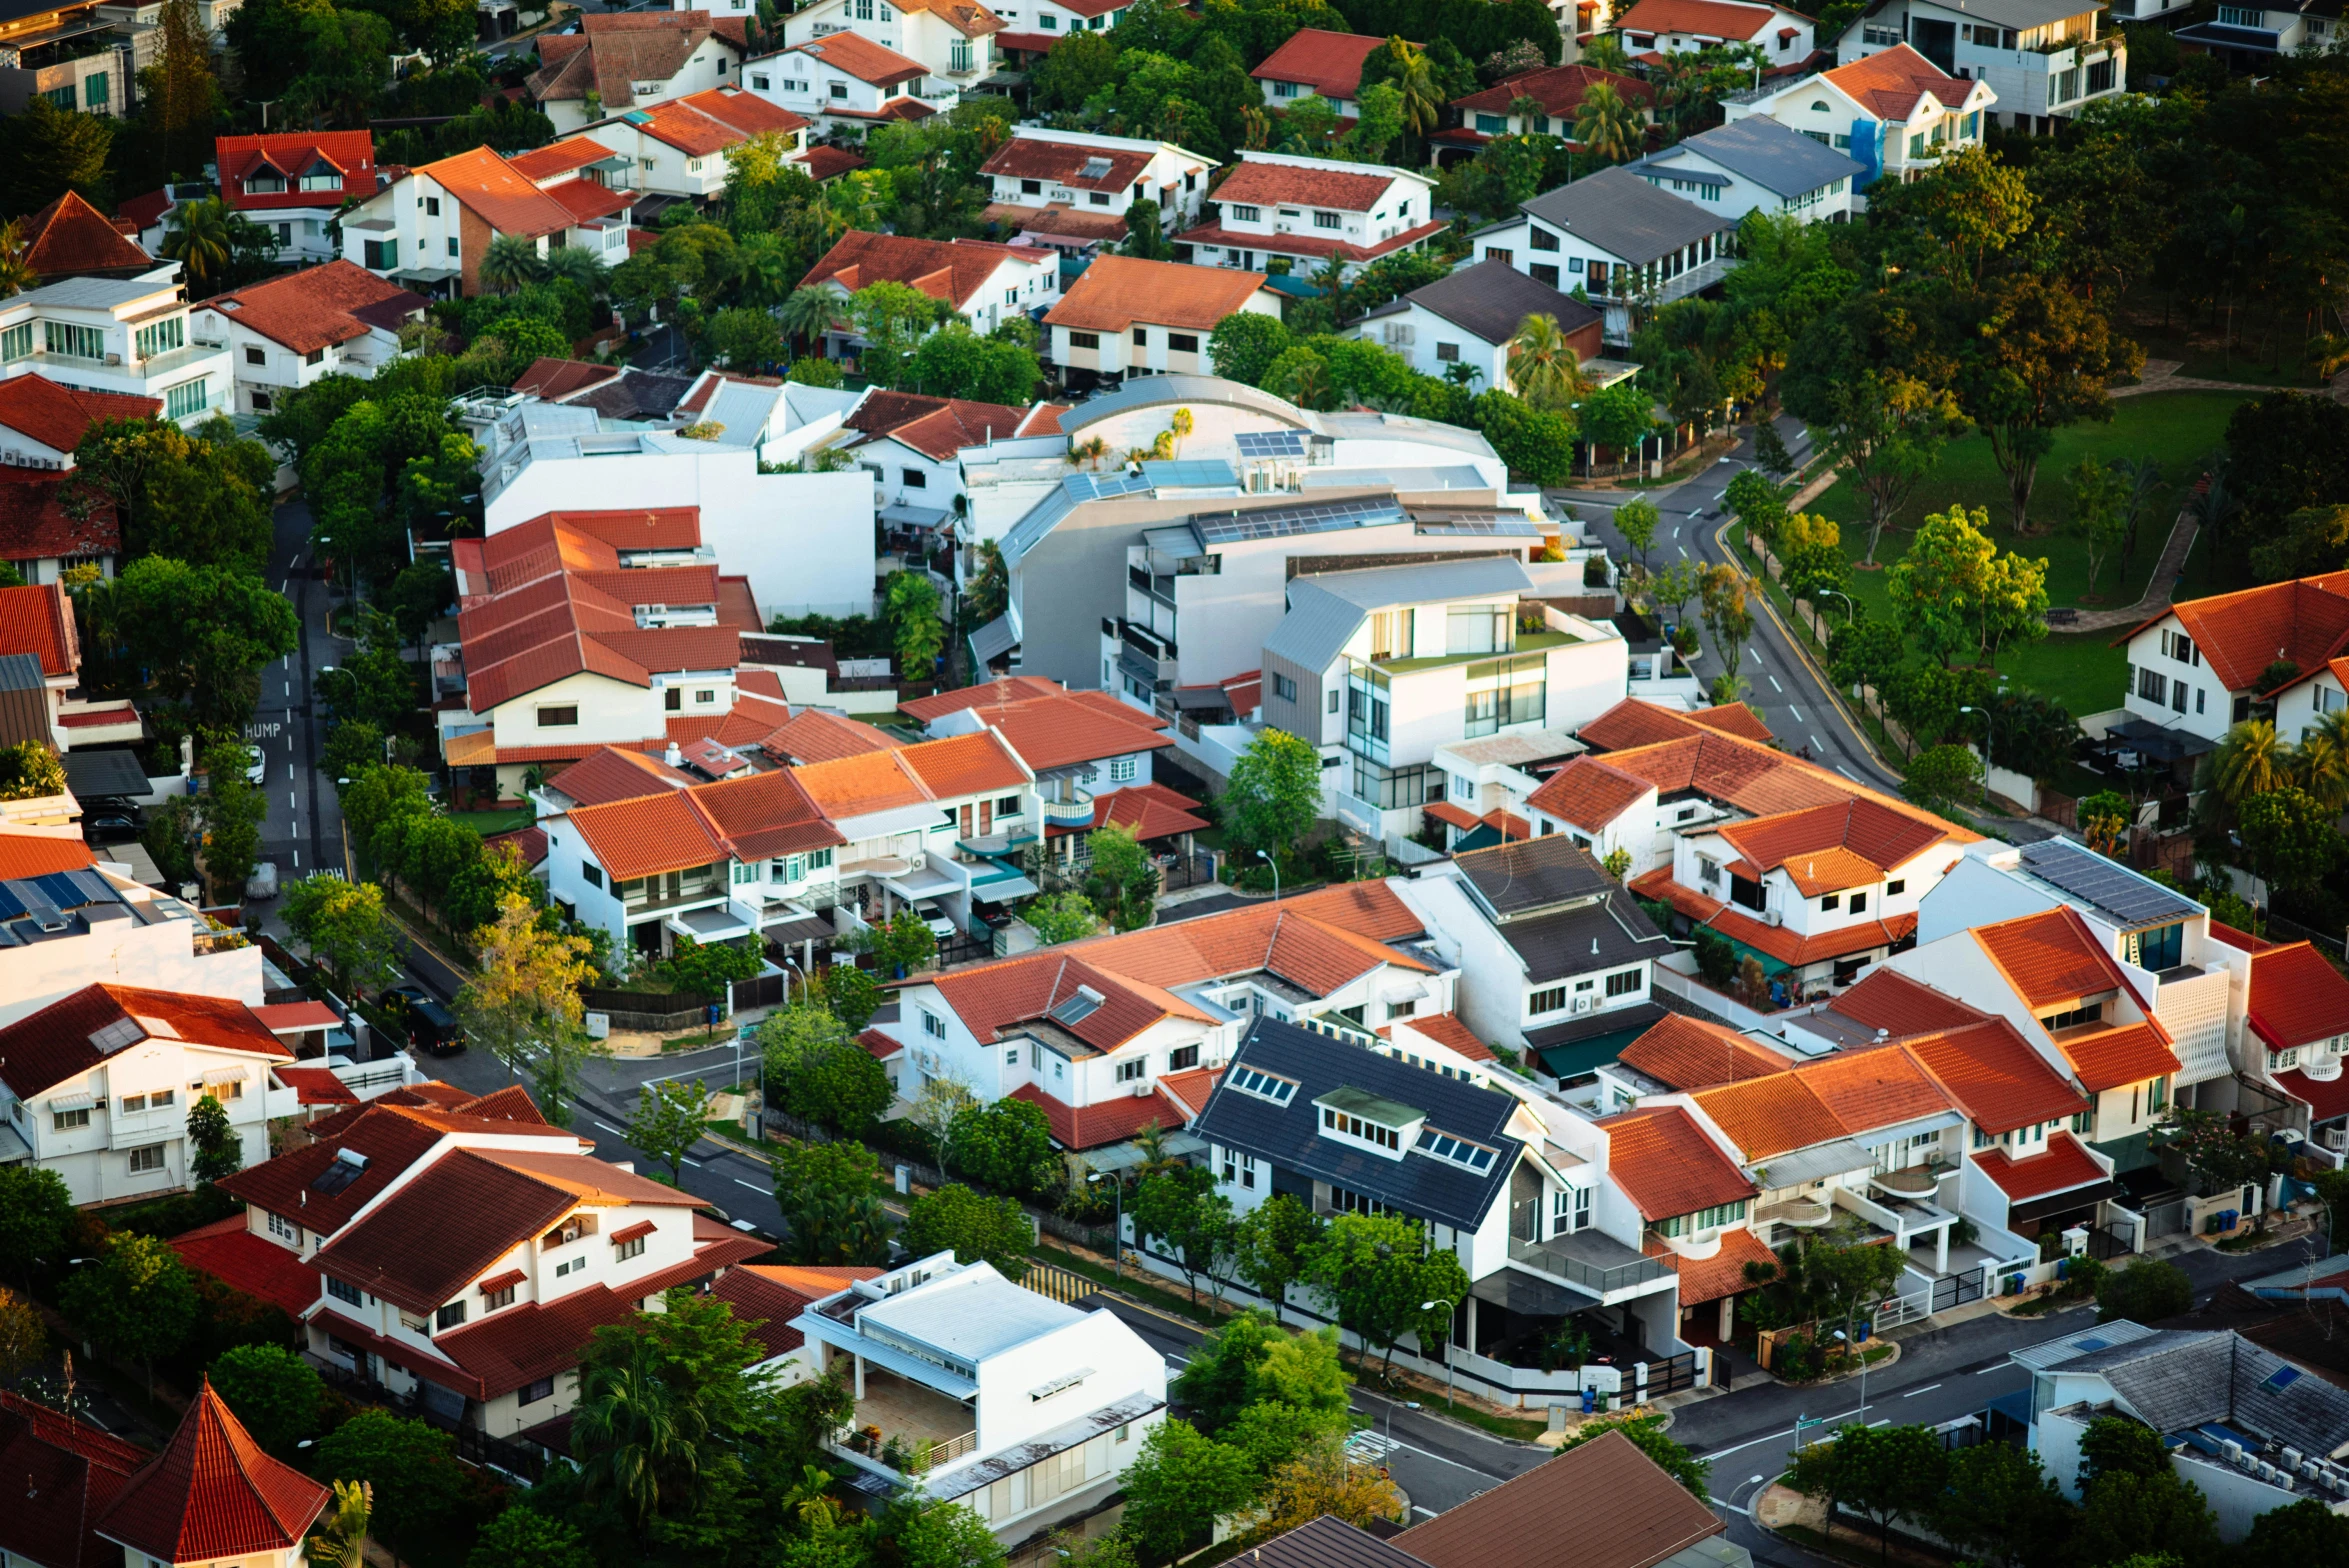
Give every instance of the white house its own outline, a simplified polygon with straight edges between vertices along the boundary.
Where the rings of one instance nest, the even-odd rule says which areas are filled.
[[[984,336],[1009,317],[1059,299],[1059,258],[1057,252],[1037,247],[1003,245],[966,239],[942,241],[850,230],[806,273],[801,286],[832,289],[842,300],[842,318],[824,338],[830,356],[861,342],[847,311],[848,296],[876,282],[902,283],[949,304],[976,331]]]
[[[746,18],[703,11],[644,11],[582,14],[577,33],[549,33],[536,40],[542,67],[525,82],[525,94],[552,120],[558,134],[567,134],[606,117],[735,83],[747,46]]]
[[[788,49],[849,32],[919,63],[928,77],[919,94],[942,108],[995,73],[994,36],[1006,27],[1003,18],[973,0],[821,0],[786,17],[783,36]]]
[[[542,256],[555,246],[583,249],[615,265],[629,256],[627,237],[634,192],[605,183],[617,173],[608,147],[576,139],[507,160],[485,146],[410,170],[342,216],[343,258],[383,277],[412,283],[437,296],[473,295],[480,292],[479,266],[492,240],[504,235],[529,240]]]
[[[874,474],[883,523],[902,527],[935,530],[947,526],[965,503],[960,453],[1017,432],[1030,411],[996,404],[871,388],[845,417],[840,437],[826,444],[853,454],[858,464]]]
[[[584,131],[592,147],[608,148],[636,190],[708,202],[723,195],[730,170],[726,152],[760,135],[774,135],[793,156],[804,150],[809,121],[754,92],[730,84],[590,123]]]
[[[190,1109],[208,1095],[222,1103],[246,1163],[267,1156],[269,1120],[295,1114],[295,1091],[273,1080],[271,1069],[293,1055],[239,1000],[98,982],[50,1003],[0,1028],[0,1147],[63,1178],[77,1205],[108,1203],[184,1190],[194,1186],[187,1126]],[[95,870],[0,884],[0,898],[38,907],[46,882],[101,880]]]
[[[145,279],[71,278],[0,300],[0,378],[36,373],[77,391],[131,395],[160,401],[165,417],[188,427],[227,407],[231,394],[230,356],[225,345],[205,342],[189,328],[190,308],[174,275]]]
[[[401,329],[422,321],[430,301],[340,258],[206,299],[190,313],[198,338],[228,347],[235,380],[235,412],[267,414],[290,393],[332,373],[368,378],[401,354]]]
[[[1431,766],[1435,751],[1448,743],[1520,730],[1571,732],[1623,701],[1628,675],[1628,646],[1611,624],[1571,616],[1536,601],[1524,561],[1500,556],[1300,576],[1288,583],[1288,612],[1262,644],[1264,723],[1304,739],[1338,762],[1324,769],[1339,823],[1386,844],[1414,836],[1446,793],[1446,774]]]
[[[1362,71],[1368,56],[1387,43],[1385,34],[1340,33],[1309,27],[1296,31],[1258,65],[1250,74],[1263,85],[1264,102],[1271,110],[1285,110],[1311,96],[1327,102],[1343,121],[1359,118]]]
[[[2012,129],[2049,132],[2055,119],[2075,116],[2090,102],[2120,93],[2126,86],[2126,44],[2118,30],[2099,36],[2100,7],[2075,0],[1878,0],[1846,29],[1837,47],[1840,62],[1847,64],[1905,43],[1942,72],[1985,83]]]
[[[1614,16],[1612,25],[1620,34],[1624,48],[1636,57],[1699,51],[1708,47],[1747,46],[1760,50],[1769,70],[1793,69],[1808,61],[1815,49],[1815,23],[1810,16],[1779,5],[1741,3],[1737,0],[1643,0]]]
[[[1432,215],[1433,181],[1424,175],[1390,167],[1250,151],[1210,194],[1211,217],[1207,222],[1176,235],[1178,257],[1243,270],[1261,270],[1277,258],[1302,275],[1336,260],[1350,276],[1364,264],[1398,252],[1416,249],[1443,227]]]
[[[1769,216],[1792,215],[1804,222],[1845,222],[1853,210],[1859,182],[1868,172],[1864,165],[1767,116],[1754,116],[1704,131],[1625,167],[1661,190],[1667,190],[1736,221],[1757,210]]]
[[[846,1439],[831,1446],[874,1490],[929,1503],[956,1502],[973,1509],[1001,1541],[1018,1544],[1095,1510],[1110,1496],[1166,1409],[1166,1359],[1111,1311],[1081,1310],[1010,1282],[985,1262],[960,1264],[951,1251],[925,1257],[815,1302],[792,1321],[819,1375],[847,1358],[856,1405]]]
[[[888,122],[919,121],[944,108],[919,94],[927,72],[923,64],[855,32],[834,32],[746,62],[742,80],[752,92],[814,124],[819,134],[859,137],[874,126]]]
[[[1603,348],[1601,312],[1496,259],[1474,262],[1368,312],[1356,326],[1355,336],[1387,346],[1420,373],[1440,377],[1467,377],[1467,386],[1516,392],[1508,367],[1510,345],[1528,318],[1550,316],[1580,361],[1597,357]]]
[[[980,172],[992,182],[987,217],[1013,230],[1016,238],[1077,249],[1125,238],[1127,211],[1136,199],[1148,199],[1157,205],[1163,230],[1171,234],[1196,222],[1204,202],[1208,177],[1218,163],[1173,144],[1034,127],[1019,127],[983,164]]]
[[[1929,170],[1945,152],[1981,144],[1987,114],[2000,99],[1986,81],[1953,76],[1905,43],[1897,43],[1814,76],[1752,90],[1724,99],[1724,116],[1729,123],[1764,115],[1850,156],[1868,169],[1859,189],[1881,178],[1907,181]]]
[[[2344,23],[2339,11],[2324,0],[2279,0],[2275,5],[2219,6],[2213,19],[2176,28],[2180,44],[2193,52],[2211,53],[2239,69],[2264,72],[2272,68],[2275,56],[2307,50],[2316,51],[2337,47]],[[2133,12],[2115,12],[2116,20],[2153,20],[2183,9],[2182,0],[2136,0]]]
[[[1203,375],[1212,369],[1204,348],[1216,325],[1227,315],[1246,313],[1280,316],[1279,296],[1266,287],[1263,274],[1105,254],[1095,258],[1042,320],[1050,335],[1050,358],[1065,370],[1081,374],[1077,386],[1151,372]]]
[[[1560,292],[1580,290],[1604,312],[1604,336],[1609,342],[1627,342],[1631,331],[1630,309],[1633,302],[1656,306],[1693,294],[1717,282],[1731,265],[1723,236],[1736,225],[1733,217],[1660,189],[1625,168],[1613,166],[1520,203],[1520,215],[1477,231],[1473,237],[1475,259],[1502,261]]]
[[[378,185],[371,132],[362,130],[279,133],[215,138],[220,199],[250,221],[276,234],[280,261],[307,265],[336,255],[331,223],[345,202],[373,196]]]
[[[111,577],[122,548],[121,525],[112,503],[98,496],[85,508],[66,494],[78,444],[94,423],[110,419],[158,417],[163,407],[157,399],[75,390],[36,372],[0,380],[0,486],[0,558],[14,566],[27,589],[0,591],[0,603],[31,602],[35,591],[58,583],[68,566],[92,565]],[[19,623],[19,634],[40,627],[44,669],[55,665],[51,703],[61,708],[66,692],[78,684],[78,644],[73,642],[74,613],[69,603],[43,597],[46,612]],[[70,732],[60,735],[60,749],[70,749]]]
[[[2214,748],[2232,727],[2271,707],[2279,740],[2299,741],[2321,718],[2345,706],[2344,655],[2349,655],[2349,571],[2283,582],[2180,603],[2131,629],[2123,640],[2128,656],[2123,704],[2128,717],[2110,729],[2110,737],[2159,760],[2180,764]],[[2293,667],[2289,679],[2262,692],[2269,669],[2284,663]]]

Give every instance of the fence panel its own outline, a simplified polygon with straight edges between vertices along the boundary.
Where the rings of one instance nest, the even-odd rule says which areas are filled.
[[[784,1002],[789,976],[780,973],[733,982],[731,988],[732,1007],[736,1011],[779,1006]]]
[[[1873,1326],[1880,1331],[1923,1319],[1931,1314],[1931,1291],[1920,1290],[1908,1294],[1887,1298],[1871,1314]]]
[[[1691,1351],[1660,1360],[1636,1364],[1645,1366],[1646,1376],[1644,1383],[1635,1383],[1647,1400],[1697,1387],[1697,1355]]]
[[[1981,1299],[1987,1286],[1984,1267],[1978,1266],[1961,1274],[1941,1276],[1934,1282],[1929,1309],[1933,1313],[1943,1312]]]
[[[2171,1235],[2185,1233],[2188,1228],[2189,1204],[2181,1199],[2173,1202],[2150,1205],[2145,1210],[2145,1237],[2148,1242]]]

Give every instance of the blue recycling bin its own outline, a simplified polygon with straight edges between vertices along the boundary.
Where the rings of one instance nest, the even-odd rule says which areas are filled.
[[[1597,1396],[1594,1390],[1584,1390],[1581,1395],[1582,1411],[1586,1416],[1595,1413]]]

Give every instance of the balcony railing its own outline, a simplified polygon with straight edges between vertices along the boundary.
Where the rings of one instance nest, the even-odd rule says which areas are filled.
[[[1043,817],[1048,826],[1090,826],[1096,808],[1090,798],[1071,801],[1045,800],[1041,802]]]
[[[1662,1259],[1644,1257],[1613,1266],[1595,1265],[1573,1257],[1545,1243],[1526,1241],[1511,1235],[1507,1250],[1511,1259],[1595,1293],[1603,1300],[1609,1293],[1654,1282],[1675,1272]]]

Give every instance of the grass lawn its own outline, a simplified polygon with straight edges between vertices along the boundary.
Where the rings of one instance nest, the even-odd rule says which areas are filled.
[[[1927,514],[1957,504],[1988,509],[1994,543],[2047,561],[2050,605],[2106,608],[2130,604],[2142,595],[2186,490],[2221,439],[2226,421],[2243,396],[2217,392],[2157,393],[2118,401],[2112,422],[2064,429],[2041,466],[2032,506],[2035,525],[2051,530],[2017,541],[2008,525],[2005,483],[1983,438],[1972,434],[1948,445],[1936,474],[1887,528],[1878,548],[1879,564],[1892,565],[1908,547],[1910,530]],[[2084,457],[2101,460],[2146,455],[2158,457],[2170,479],[2140,518],[2137,555],[2126,583],[2109,564],[2101,575],[2099,599],[2089,600],[2083,542],[2069,532],[2068,492],[2061,476]],[[2063,702],[2077,716],[2119,706],[2125,669],[2123,650],[2108,646],[2111,632],[2080,635],[2055,635],[2000,656],[1999,667],[2014,683]],[[1866,553],[1865,504],[1855,486],[1838,481],[1810,509],[1841,524],[1846,552],[1856,564]],[[1890,618],[1891,608],[1883,571],[1853,571],[1851,592],[1872,616]],[[2191,583],[2201,562],[2190,558],[2186,580]],[[2207,554],[2198,541],[2195,558]]]
[[[452,812],[448,813],[449,820],[473,827],[484,838],[497,834],[529,826],[534,819],[534,812],[530,807],[508,810]]]

